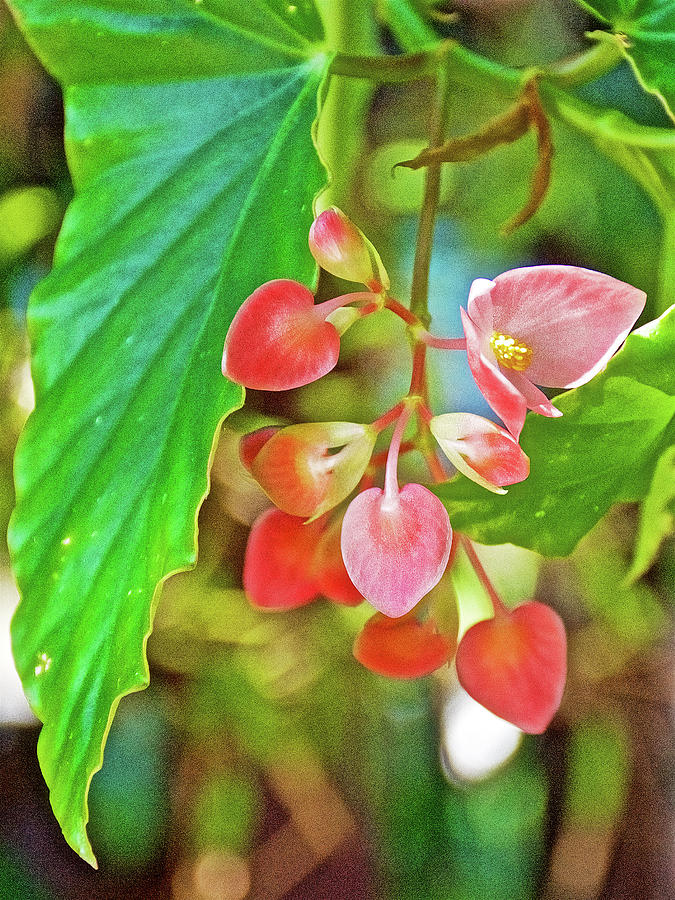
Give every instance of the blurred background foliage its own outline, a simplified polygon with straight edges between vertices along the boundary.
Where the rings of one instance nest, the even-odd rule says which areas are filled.
[[[173,898],[177,900],[343,898],[359,900],[585,900],[671,897],[671,689],[668,644],[675,552],[671,537],[644,578],[628,581],[639,513],[634,507],[615,507],[565,560],[547,560],[513,547],[484,548],[481,556],[508,603],[537,597],[562,612],[570,634],[570,674],[561,712],[545,735],[532,739],[482,710],[459,689],[451,669],[417,682],[390,682],[361,669],[350,654],[353,638],[370,612],[321,602],[286,615],[251,609],[240,587],[247,528],[266,502],[237,460],[237,434],[269,421],[371,419],[406,388],[408,363],[399,323],[381,315],[345,336],[340,366],[325,379],[277,399],[250,391],[248,405],[226,424],[200,519],[200,561],[195,571],[173,577],[165,586],[149,648],[153,686],[122,701],[91,796],[91,835],[102,868],[95,874],[66,847],[53,820],[35,756],[38,727],[23,700],[10,658],[8,624],[16,600],[5,543],[0,544],[0,898]],[[457,334],[459,309],[472,279],[531,262],[564,262],[600,269],[648,291],[647,321],[662,312],[661,221],[646,191],[578,134],[557,124],[553,186],[534,220],[507,239],[498,228],[524,201],[535,145],[529,138],[468,164],[445,168],[430,288],[436,330]],[[48,269],[55,235],[71,191],[63,153],[60,93],[29,52],[4,6],[0,6],[0,520],[4,534],[13,502],[11,463],[14,444],[32,403],[24,319],[30,289]],[[401,296],[408,290],[423,173],[391,167],[424,147],[430,84],[376,87],[335,80],[320,138],[335,168],[333,195],[378,245]],[[579,50],[590,21],[567,0],[432,3],[438,33],[459,37],[474,49],[513,66],[549,62]],[[664,111],[639,88],[627,64],[579,92],[590,102],[613,105],[643,124],[667,125]],[[487,412],[461,360],[432,355],[436,407]],[[479,88],[463,87],[450,98],[450,133],[468,133],[504,107]],[[485,597],[461,558],[446,584],[449,615],[461,598],[461,627],[485,614]],[[351,52],[397,51],[395,39],[374,20],[349,36]],[[326,23],[339,43],[346,27],[323,2]],[[327,295],[338,286],[326,277],[319,288]]]

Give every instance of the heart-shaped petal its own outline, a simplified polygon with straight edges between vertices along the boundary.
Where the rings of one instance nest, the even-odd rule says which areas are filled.
[[[245,555],[243,578],[244,589],[251,603],[256,606],[272,610],[293,609],[312,601],[319,593],[313,571],[313,557],[324,528],[323,520],[305,524],[302,519],[290,516],[277,509],[269,509],[254,522],[250,532]]]
[[[438,632],[435,622],[431,619],[421,622],[411,615],[394,620],[377,612],[365,625],[355,640],[353,650],[355,658],[369,670],[381,675],[394,678],[410,679],[428,675],[446,663],[454,648],[453,642]]]
[[[278,507],[291,515],[316,518],[345,499],[356,487],[368,464],[377,436],[373,426],[344,422],[298,424],[281,429],[266,442],[251,464],[251,472],[270,498]]]
[[[410,610],[441,578],[449,557],[452,535],[448,514],[440,500],[426,488],[418,484],[407,484],[391,499],[379,488],[371,488],[357,495],[348,507],[343,522],[341,542],[343,559],[350,578],[364,597],[379,611],[390,617],[400,617]]]
[[[265,283],[251,294],[239,309],[228,330],[222,361],[222,371],[226,377],[249,388],[272,391],[292,389],[309,383],[323,376],[336,365],[339,355],[340,339],[335,326],[325,320],[322,312],[317,312],[312,293],[303,285],[292,280],[280,279]]]
[[[329,599],[335,602],[351,606],[355,606],[362,603],[364,599],[349,577],[342,556],[340,540],[342,524],[342,516],[330,523],[323,535],[317,548],[314,561],[314,568],[317,586],[320,592]]]
[[[460,683],[471,696],[493,713],[531,734],[543,733],[560,706],[566,678],[566,635],[562,620],[553,610],[541,603],[532,600],[511,611],[499,610],[494,618],[479,622],[467,630],[458,647],[456,658],[457,673]]]

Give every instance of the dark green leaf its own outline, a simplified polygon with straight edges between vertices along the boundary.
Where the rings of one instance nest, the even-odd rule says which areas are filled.
[[[654,467],[673,432],[671,421],[675,413],[675,308],[633,333],[604,371],[590,383],[559,396],[555,402],[563,413],[562,419],[551,419],[529,414],[521,438],[521,445],[531,460],[531,474],[525,482],[511,486],[506,497],[490,494],[466,479],[458,478],[435,489],[449,510],[453,527],[486,544],[511,542],[553,556],[567,554],[614,502],[640,500],[648,491]]]
[[[119,698],[148,684],[145,642],[151,628],[158,582],[196,559],[196,513],[208,488],[208,462],[219,421],[242,402],[242,390],[220,375],[222,347],[229,322],[243,300],[258,284],[275,277],[292,277],[311,284],[316,272],[306,245],[313,198],[325,180],[310,136],[328,58],[312,49],[321,36],[312,4],[298,2],[294,16],[277,0],[205,0],[200,4],[179,0],[15,0],[20,23],[47,66],[66,83],[66,143],[76,191],[58,242],[53,273],[35,291],[28,311],[37,404],[21,440],[16,459],[17,508],[10,529],[11,552],[22,600],[13,623],[13,649],[27,695],[44,724],[37,750],[55,811],[70,845],[93,865],[94,859],[86,834],[88,783],[100,765],[106,735]]]
[[[638,78],[644,89],[658,97],[671,117],[675,120],[675,68],[672,63],[675,58],[675,0],[577,0],[578,4],[590,12],[605,24],[611,26]]]

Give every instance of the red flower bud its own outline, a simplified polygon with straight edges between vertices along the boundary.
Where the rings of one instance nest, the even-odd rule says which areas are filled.
[[[290,515],[316,518],[345,499],[356,487],[368,464],[377,435],[372,426],[345,422],[326,422],[294,425],[281,429],[267,441],[252,461],[251,472],[273,502]]]
[[[555,612],[544,604],[532,601],[524,604],[511,611],[497,610],[494,618],[479,622],[468,629],[459,644],[455,661],[459,682],[472,697],[496,715],[514,724],[527,733],[543,733],[560,705],[566,678],[566,637],[563,622]]]
[[[349,577],[343,561],[340,541],[342,524],[342,517],[338,517],[328,527],[322,537],[316,550],[314,563],[317,587],[324,596],[335,602],[351,606],[355,606],[362,603],[364,599]]]
[[[340,343],[336,327],[324,319],[330,310],[315,306],[313,294],[299,282],[282,279],[268,282],[252,293],[242,305],[232,321],[226,338],[222,363],[223,374],[231,380],[250,388],[273,391],[296,388],[318,379],[334,368],[338,360]]]
[[[323,521],[306,524],[299,518],[291,516],[277,509],[269,509],[256,519],[250,532],[245,555],[243,578],[244,589],[251,603],[256,606],[273,610],[291,609],[310,603],[319,593],[313,571],[313,561],[315,549],[324,529]]]
[[[371,672],[393,678],[411,679],[427,675],[444,665],[453,652],[454,644],[445,636],[438,633],[435,622],[431,619],[421,622],[411,615],[394,620],[377,612],[366,624],[355,640],[353,650],[355,658]]]

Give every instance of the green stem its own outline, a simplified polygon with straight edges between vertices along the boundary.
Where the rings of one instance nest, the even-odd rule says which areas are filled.
[[[368,80],[378,83],[402,83],[435,75],[438,67],[439,52],[440,44],[421,52],[384,56],[362,56],[337,53],[330,66],[330,74]]]
[[[366,119],[373,89],[373,85],[363,81],[330,78],[326,96],[317,129],[319,150],[330,172],[330,183],[325,195],[321,197],[320,209],[331,203],[341,206],[347,203],[351,185],[351,175],[355,169],[361,150]],[[373,12],[372,0],[318,0],[317,5],[322,16],[327,46],[341,54],[377,54],[379,46]],[[358,29],[353,26],[354,22],[360,23]]]
[[[465,552],[481,583],[489,597],[492,603],[495,615],[496,616],[508,614],[508,611],[493,585],[475,550],[472,542],[467,536],[462,534],[459,539]]]
[[[586,50],[569,59],[552,64],[546,67],[544,74],[547,79],[567,88],[576,87],[591,82],[613,70],[618,64],[624,60],[624,55],[621,47],[617,42],[602,40],[594,44]]]
[[[435,222],[440,193],[440,164],[432,164],[426,169],[424,193],[416,245],[412,282],[410,310],[428,329],[430,322],[428,307],[428,286]],[[432,108],[432,120],[430,130],[430,148],[438,146],[443,143],[448,87],[448,79],[443,59],[437,67],[437,77],[436,100]]]

